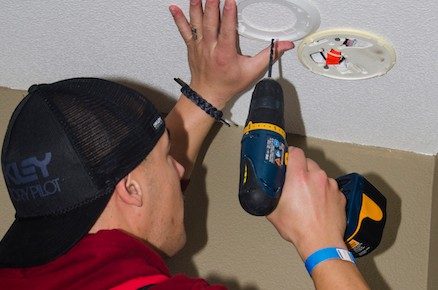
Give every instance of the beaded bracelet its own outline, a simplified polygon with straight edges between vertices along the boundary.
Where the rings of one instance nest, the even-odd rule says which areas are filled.
[[[219,110],[207,101],[196,92],[190,88],[190,86],[180,79],[178,78],[174,78],[174,79],[177,83],[181,85],[181,93],[185,95],[186,97],[192,101],[199,107],[209,115],[217,121],[222,123],[228,126],[229,127],[231,126],[227,121],[223,119],[223,112]]]

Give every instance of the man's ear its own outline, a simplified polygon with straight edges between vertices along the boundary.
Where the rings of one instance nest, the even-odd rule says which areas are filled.
[[[143,195],[142,189],[140,185],[136,180],[132,178],[131,173],[125,177],[116,185],[115,192],[122,201],[127,204],[139,207],[143,205],[142,195]]]

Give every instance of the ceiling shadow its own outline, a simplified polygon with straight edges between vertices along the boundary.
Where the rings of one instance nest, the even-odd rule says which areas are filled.
[[[286,132],[303,136],[307,135],[301,111],[300,100],[296,89],[292,82],[288,80],[283,77],[283,70],[282,61],[283,60],[279,59],[279,79],[277,80],[280,84],[283,90],[284,96],[284,106],[285,110],[284,114],[285,120]]]

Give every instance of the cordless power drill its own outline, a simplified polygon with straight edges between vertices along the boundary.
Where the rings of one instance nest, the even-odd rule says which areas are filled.
[[[288,160],[288,149],[284,127],[284,104],[283,91],[279,83],[270,78],[271,74],[273,58],[273,41],[271,47],[269,78],[263,79],[257,84],[253,93],[248,116],[243,133],[241,144],[241,151],[239,197],[240,204],[248,213],[258,216],[264,216],[270,214],[277,206],[282,190],[285,178],[285,173]],[[340,189],[347,199],[346,211],[347,223],[344,239],[349,249],[355,257],[361,257],[373,251],[380,243],[386,219],[386,198],[369,182],[362,176],[356,173],[352,173],[336,178]]]

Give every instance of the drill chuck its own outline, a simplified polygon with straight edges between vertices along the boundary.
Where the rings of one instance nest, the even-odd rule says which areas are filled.
[[[264,79],[257,84],[253,93],[248,116],[245,126],[249,125],[249,122],[256,123],[265,123],[272,124],[284,129],[284,102],[283,91],[279,83],[274,80],[270,79]]]

